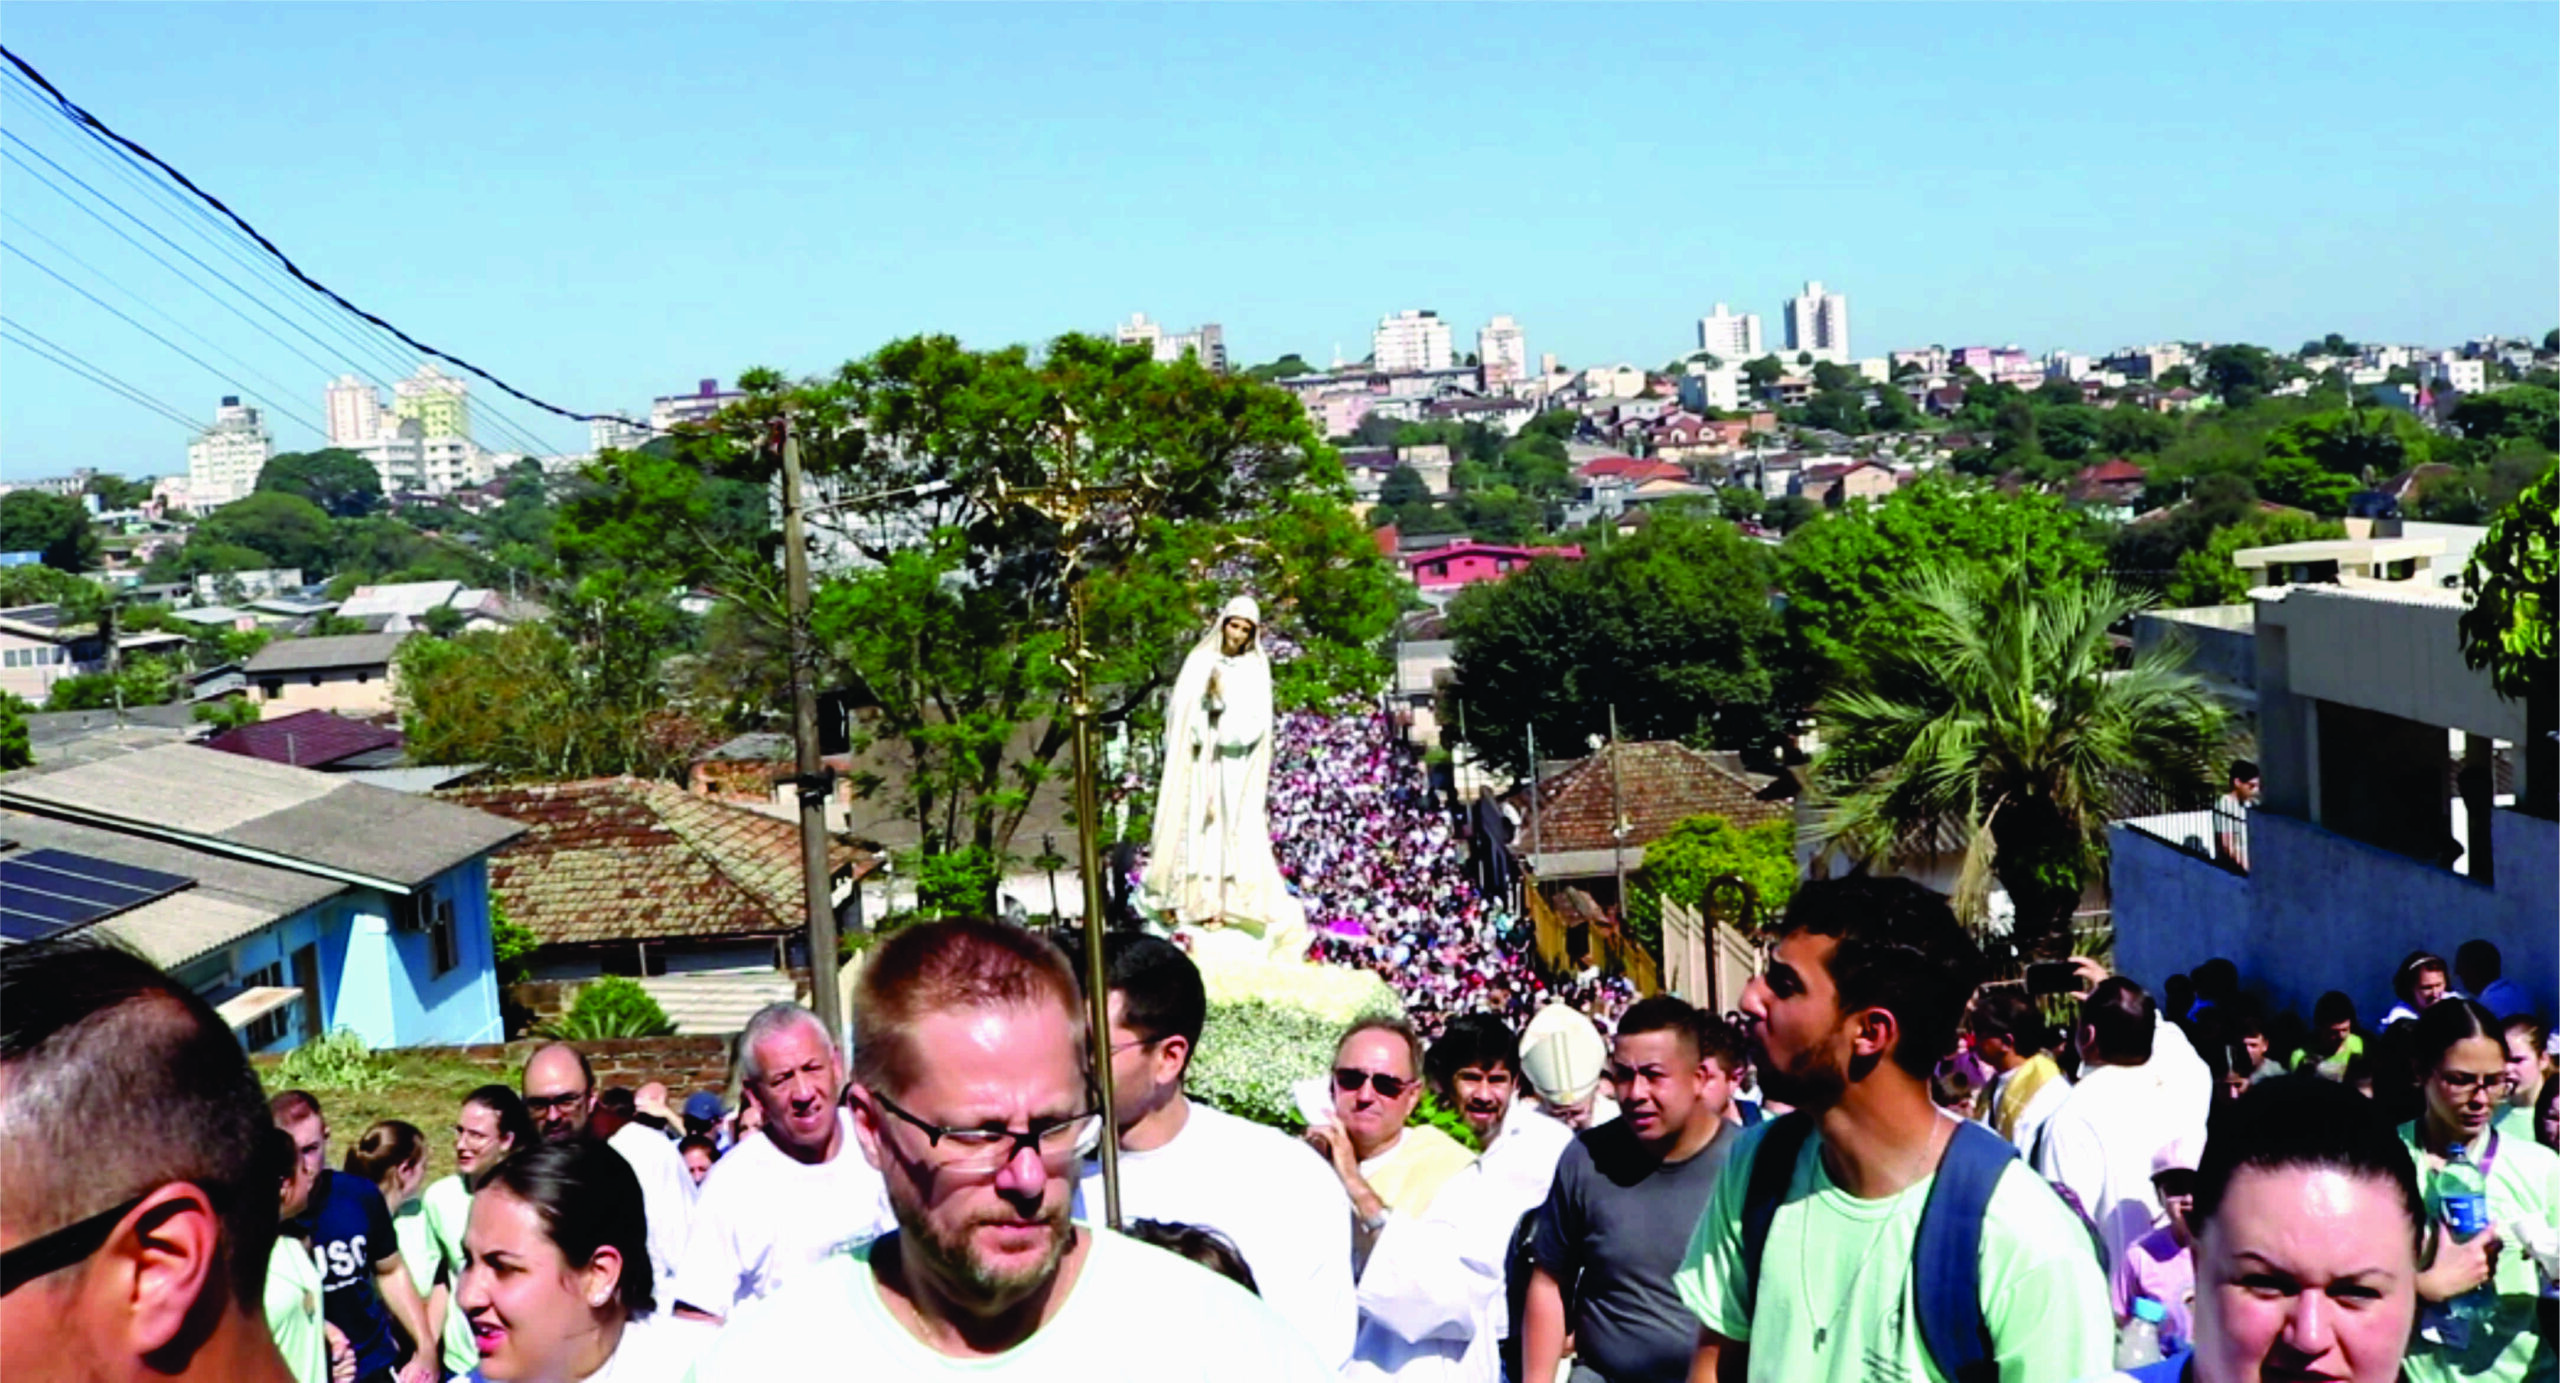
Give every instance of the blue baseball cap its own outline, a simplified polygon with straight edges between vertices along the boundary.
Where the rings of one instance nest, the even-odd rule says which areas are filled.
[[[683,1116],[689,1120],[706,1121],[717,1121],[725,1116],[725,1109],[719,1097],[710,1091],[700,1091],[688,1097],[683,1107]]]

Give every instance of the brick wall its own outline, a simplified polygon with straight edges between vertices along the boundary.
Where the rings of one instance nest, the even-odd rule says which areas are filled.
[[[675,1103],[694,1090],[725,1090],[730,1077],[730,1039],[716,1034],[603,1040],[576,1044],[594,1066],[598,1087],[623,1086],[636,1088],[653,1080],[665,1083]],[[526,1058],[543,1043],[536,1039],[520,1039],[512,1042],[416,1049],[487,1069],[493,1080],[513,1086]]]

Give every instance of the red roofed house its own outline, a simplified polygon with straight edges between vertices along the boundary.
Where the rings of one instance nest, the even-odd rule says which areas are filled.
[[[1598,457],[1577,468],[1575,474],[1587,481],[1617,480],[1632,488],[1651,481],[1668,480],[1686,482],[1691,478],[1686,468],[1663,461],[1646,460],[1620,455]]]
[[[1527,547],[1462,540],[1437,548],[1404,554],[1402,560],[1409,576],[1426,592],[1450,591],[1482,580],[1497,580],[1543,556],[1577,561],[1584,555],[1580,546]]]
[[[1622,742],[1576,762],[1545,778],[1538,788],[1539,820],[1535,842],[1524,827],[1516,844],[1524,851],[1536,850],[1539,879],[1550,883],[1563,880],[1611,881],[1620,861],[1631,875],[1643,866],[1644,848],[1690,816],[1713,813],[1743,828],[1792,816],[1792,805],[1775,794],[1776,779],[1746,772],[1733,754],[1701,752],[1675,742]],[[1627,825],[1622,840],[1612,829],[1620,819]],[[1594,882],[1594,891],[1609,891],[1608,883]]]
[[[1802,495],[1836,509],[1855,499],[1878,498],[1892,493],[1901,486],[1901,478],[1889,467],[1872,459],[1845,463],[1818,463],[1806,466],[1802,473]]]
[[[2076,474],[2069,488],[2070,499],[2082,503],[2124,508],[2128,511],[2143,493],[2147,473],[2141,466],[2119,457],[2083,469]]]
[[[204,747],[274,763],[326,772],[343,772],[400,766],[405,756],[405,737],[401,732],[318,709],[293,713],[226,730],[203,741]]]

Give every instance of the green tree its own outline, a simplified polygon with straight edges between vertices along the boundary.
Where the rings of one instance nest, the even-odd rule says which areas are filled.
[[[2520,804],[2529,813],[2548,819],[2560,814],[2560,674],[2555,670],[2554,620],[2560,616],[2560,465],[2548,469],[2491,522],[2463,575],[2469,603],[2458,622],[2466,666],[2487,671],[2499,696],[2526,704],[2527,732],[2524,739],[2526,794]]]
[[[2074,402],[2066,405],[2040,409],[2037,418],[2038,439],[2043,451],[2057,461],[2080,462],[2100,449],[2105,427],[2104,414],[2098,409]]]
[[[129,481],[116,474],[100,473],[91,477],[85,488],[86,493],[98,496],[102,509],[109,511],[133,510],[150,501],[153,491],[153,478],[147,476],[137,481]]]
[[[45,707],[48,711],[86,710],[161,705],[175,700],[182,692],[181,670],[173,660],[144,656],[124,661],[120,670],[72,675],[58,680],[51,687]]]
[[[0,497],[0,552],[38,552],[43,565],[66,572],[83,572],[99,565],[100,545],[85,507],[76,499],[35,490],[16,490]]]
[[[27,767],[33,763],[30,730],[25,717],[33,708],[23,699],[11,693],[0,692],[0,772]]]
[[[310,581],[331,570],[336,549],[336,532],[326,511],[299,495],[271,491],[252,494],[217,509],[199,524],[188,546],[203,542],[226,548],[246,549],[260,554],[266,567],[301,569]]]
[[[2058,499],[2030,493],[2011,495],[1929,478],[1874,503],[1857,505],[1791,534],[1779,552],[1778,580],[1785,597],[1791,664],[1808,682],[1798,693],[1810,701],[1814,686],[1856,668],[1860,648],[1875,643],[1870,631],[1898,628],[1916,615],[1900,589],[1900,577],[1918,567],[1998,566],[2022,561],[2041,583],[2079,585],[2098,573],[2102,555],[2082,536],[2078,521]]]
[[[1843,680],[1820,708],[1826,746],[1811,767],[1817,839],[1865,860],[1889,859],[1904,841],[1946,839],[1966,841],[1955,897],[1960,915],[1983,918],[1992,879],[2004,887],[2015,909],[2014,940],[2031,957],[2058,954],[2084,886],[2104,868],[2104,833],[2116,784],[2143,778],[2173,793],[2209,791],[2225,744],[2224,714],[2172,649],[2152,650],[2121,671],[2115,667],[2109,631],[2147,603],[2103,580],[2082,584],[2045,581],[2024,563],[2005,567],[1924,567],[1896,592],[1909,621],[1874,634],[1857,652],[1862,674]]]
[[[0,568],[0,608],[42,604],[72,605],[94,597],[100,588],[95,580],[41,564]]]
[[[1291,377],[1319,373],[1320,369],[1307,361],[1299,353],[1290,352],[1273,361],[1248,368],[1244,373],[1247,378],[1266,382]]]
[[[2346,532],[2341,524],[2302,513],[2286,511],[2260,514],[2214,530],[2202,547],[2179,554],[2164,600],[2172,609],[2246,603],[2248,589],[2242,571],[2233,564],[2233,556],[2242,550],[2291,543],[2343,538]]]
[[[1741,829],[1720,815],[1702,814],[1682,820],[1660,839],[1647,844],[1639,885],[1631,890],[1625,913],[1631,930],[1648,949],[1660,955],[1662,902],[1667,898],[1700,907],[1714,879],[1736,875],[1752,887],[1762,918],[1776,918],[1786,906],[1796,881],[1795,831],[1793,819],[1782,818]]]
[[[1608,728],[1610,704],[1617,705],[1621,734],[1631,740],[1667,739],[1755,750],[1775,741],[1774,680],[1768,664],[1778,630],[1768,599],[1769,565],[1766,550],[1723,523],[1670,512],[1658,515],[1637,537],[1574,561],[1550,558],[1463,591],[1448,609],[1455,667],[1443,731],[1464,723],[1464,739],[1482,759],[1515,774],[1527,771],[1526,735],[1531,725],[1551,752],[1565,752]]]
[[[2178,424],[2169,417],[2146,408],[2120,406],[2101,411],[2099,445],[2102,450],[2122,455],[2148,455],[2162,452],[2178,435]]]
[[[2256,485],[2259,493],[2270,502],[2333,517],[2343,515],[2357,486],[2353,478],[2330,471],[2309,457],[2280,455],[2267,458],[2258,468]]]
[[[413,638],[402,641],[398,655],[398,700],[410,754],[421,763],[484,763],[499,780],[557,780],[621,775],[674,780],[717,738],[707,728],[671,709],[655,665],[676,617],[671,607],[602,607],[603,600],[587,602],[574,634],[545,620],[498,631],[471,631],[452,639]]]
[[[1849,435],[1857,435],[1866,431],[1867,411],[1859,394],[1846,390],[1818,392],[1808,401],[1802,418],[1807,425]]]
[[[363,518],[381,508],[384,498],[376,466],[349,450],[329,448],[311,452],[283,453],[273,456],[260,471],[255,487],[257,491],[295,495],[309,501],[335,519]]]
[[[2518,439],[2530,441],[2547,450],[2560,451],[2560,392],[2528,385],[2521,385],[2463,396],[2456,404],[2450,419],[2466,438],[2487,441]]]
[[[1409,465],[1399,464],[1389,471],[1380,487],[1379,504],[1400,510],[1413,505],[1431,503],[1431,496],[1427,483],[1418,470]]]
[[[1801,495],[1790,494],[1770,499],[1762,509],[1761,518],[1763,525],[1783,535],[1788,535],[1822,517],[1825,511],[1820,503]]]
[[[2227,407],[2240,408],[2255,402],[2280,380],[2274,360],[2264,348],[2243,344],[2215,346],[2204,353],[2202,365],[2207,386]]]
[[[1765,355],[1742,365],[1740,373],[1755,393],[1764,392],[1783,378],[1787,367],[1774,355]]]
[[[1891,385],[1877,386],[1873,391],[1875,402],[1868,408],[1867,421],[1871,430],[1882,432],[1915,430],[1921,426],[1923,419],[1918,408],[1901,388]]]
[[[261,706],[246,697],[226,697],[195,704],[192,717],[196,722],[212,726],[216,733],[259,723],[262,718]]]

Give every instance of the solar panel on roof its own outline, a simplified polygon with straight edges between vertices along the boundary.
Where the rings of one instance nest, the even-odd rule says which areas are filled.
[[[0,858],[0,938],[13,942],[37,941],[97,922],[192,886],[194,879],[54,849],[42,849]]]

